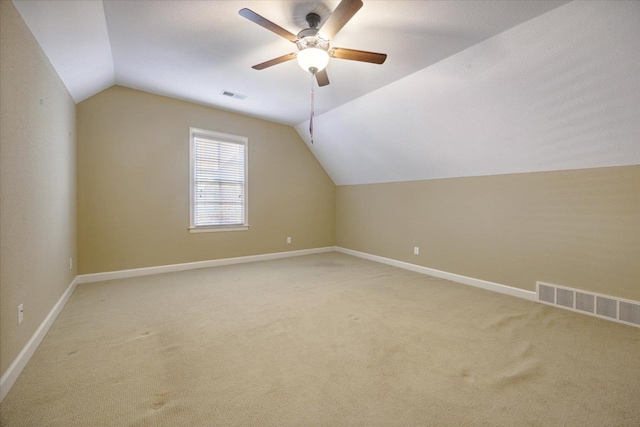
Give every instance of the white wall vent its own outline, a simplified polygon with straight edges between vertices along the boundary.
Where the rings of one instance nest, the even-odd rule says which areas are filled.
[[[555,297],[555,287],[549,286],[539,283],[538,286],[538,290],[537,294],[539,300],[553,304],[556,302]]]
[[[567,307],[574,308],[574,298],[575,292],[567,289],[557,288],[556,291],[557,304]]]
[[[590,313],[595,313],[595,296],[593,295],[580,292],[576,292],[576,303],[575,307],[577,310],[584,311]]]
[[[240,94],[224,90],[220,93],[224,96],[230,97],[236,99],[243,100],[247,98],[247,96],[245,95]]]
[[[640,325],[640,304],[635,304],[623,301],[620,301],[619,306],[619,319],[633,324]]]
[[[538,301],[550,305],[630,325],[640,327],[640,302],[618,298],[600,294],[542,282],[536,282],[536,295]]]

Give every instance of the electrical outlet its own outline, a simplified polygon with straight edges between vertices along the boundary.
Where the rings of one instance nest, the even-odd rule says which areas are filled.
[[[20,304],[18,307],[18,324],[20,324],[23,322],[23,318],[24,312],[23,304]]]
[[[286,242],[288,243],[286,244],[291,244],[292,240],[291,237],[287,237]]]
[[[69,269],[71,270],[73,267],[73,258],[71,258],[73,257],[69,258]]]
[[[419,247],[414,247],[414,255],[419,255]]]

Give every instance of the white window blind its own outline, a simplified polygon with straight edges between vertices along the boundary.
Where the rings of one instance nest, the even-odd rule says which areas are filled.
[[[247,179],[247,138],[191,128],[191,135],[191,228],[208,227],[231,228],[235,226],[247,227],[247,207],[246,199]]]

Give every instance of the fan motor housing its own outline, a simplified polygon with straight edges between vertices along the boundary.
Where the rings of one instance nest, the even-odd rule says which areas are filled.
[[[298,38],[302,39],[308,37],[316,37],[317,34],[319,30],[316,28],[308,28],[300,31],[297,35]]]
[[[298,39],[296,43],[300,51],[308,48],[319,48],[324,50],[328,50],[329,42],[318,35],[319,30],[317,28],[321,21],[320,15],[313,12],[311,12],[306,15],[306,20],[309,26],[309,28],[304,29],[297,34]]]

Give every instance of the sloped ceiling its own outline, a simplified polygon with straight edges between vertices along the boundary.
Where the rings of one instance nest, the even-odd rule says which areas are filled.
[[[308,129],[310,77],[294,61],[256,72],[250,66],[296,50],[289,42],[239,16],[237,11],[246,6],[296,34],[303,26],[305,13],[318,10],[325,19],[339,2],[263,1],[34,1],[13,1],[77,103],[112,85],[117,84],[295,126],[337,185],[632,164],[640,164],[640,90],[637,77],[640,73],[640,2],[494,1],[369,1],[332,41],[332,45],[388,53],[388,61],[382,66],[333,59],[327,69],[332,84],[316,90],[315,144],[309,144]],[[220,95],[225,90],[248,96],[244,102]]]
[[[573,2],[491,38],[466,50],[342,106],[316,117],[312,150],[336,184],[356,184],[573,169],[640,164],[640,2]],[[310,144],[308,122],[296,125],[297,133]]]

